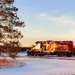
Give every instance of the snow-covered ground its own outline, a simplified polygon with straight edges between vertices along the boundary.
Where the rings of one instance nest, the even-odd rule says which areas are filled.
[[[25,55],[27,54],[22,54],[25,56],[16,58],[16,60],[19,60],[25,62],[25,65],[22,67],[11,68],[9,69],[10,68],[6,69],[0,69],[0,75],[75,75],[75,57],[61,57],[51,56],[37,57],[29,57]]]

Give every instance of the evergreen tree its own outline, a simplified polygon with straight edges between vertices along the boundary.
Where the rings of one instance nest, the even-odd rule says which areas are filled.
[[[24,25],[25,27],[24,22],[20,21],[18,15],[17,16],[18,7],[17,9],[14,5],[13,7],[14,0],[0,0],[0,47],[1,45],[0,50],[1,54],[3,52],[4,54],[4,52],[8,53],[9,56],[14,57],[16,57],[14,56],[18,53],[17,52],[20,48],[20,44],[19,39],[23,38],[23,34],[22,36],[21,31],[20,31],[16,28],[20,27],[24,27]]]

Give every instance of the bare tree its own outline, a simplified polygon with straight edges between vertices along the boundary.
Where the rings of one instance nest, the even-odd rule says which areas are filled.
[[[23,34],[22,36],[21,31],[18,30],[18,27],[24,27],[24,25],[25,27],[24,22],[20,21],[18,15],[17,16],[18,7],[17,9],[14,5],[13,7],[14,0],[0,0],[0,44],[1,48],[0,46],[0,52],[5,52],[9,54],[7,55],[11,55],[9,56],[14,57],[17,53],[20,48],[20,44],[19,39],[23,38]]]

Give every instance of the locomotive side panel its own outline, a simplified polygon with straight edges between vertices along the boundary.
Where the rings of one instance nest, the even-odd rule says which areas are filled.
[[[73,49],[73,42],[71,41],[53,41],[49,40],[51,41],[47,40],[49,41],[38,41],[34,43],[36,44],[32,46],[30,52],[29,50],[28,55],[29,53],[33,55],[40,55],[53,54],[57,54],[59,57],[60,53],[62,55],[67,54],[68,55],[72,55]]]

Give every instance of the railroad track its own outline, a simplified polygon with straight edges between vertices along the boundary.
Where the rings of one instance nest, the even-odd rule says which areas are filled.
[[[52,56],[27,56],[30,58],[37,58],[50,59],[54,59],[67,60],[75,60],[75,57],[64,57]]]

